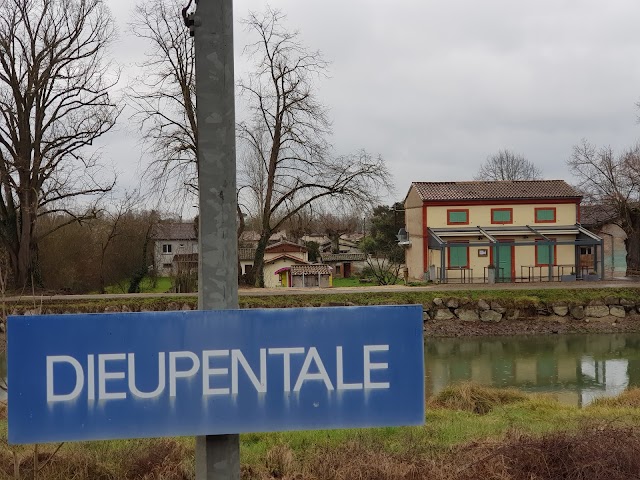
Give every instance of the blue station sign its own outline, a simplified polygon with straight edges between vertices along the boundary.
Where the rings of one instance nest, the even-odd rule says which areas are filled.
[[[63,441],[317,429],[409,425],[424,424],[424,368],[421,306],[380,306],[287,309],[161,312],[66,315],[12,316],[8,321],[8,436],[11,444]]]

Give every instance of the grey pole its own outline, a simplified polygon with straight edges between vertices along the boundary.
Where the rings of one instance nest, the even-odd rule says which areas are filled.
[[[199,0],[193,20],[196,66],[196,89],[198,134],[199,232],[199,309],[204,310],[238,308],[236,209],[236,167],[233,28],[232,0]],[[236,480],[240,478],[239,435],[213,435],[196,437],[196,480]]]

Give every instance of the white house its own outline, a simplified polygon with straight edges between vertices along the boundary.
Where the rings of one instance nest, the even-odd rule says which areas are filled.
[[[152,238],[154,242],[154,266],[159,276],[168,276],[171,274],[173,261],[176,254],[191,254],[198,253],[198,241],[194,224],[193,222],[164,222],[156,225],[152,234]]]

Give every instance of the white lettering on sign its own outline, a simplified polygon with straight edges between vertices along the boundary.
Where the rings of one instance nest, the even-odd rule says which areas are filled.
[[[57,355],[46,357],[46,389],[48,402],[72,402],[82,395],[90,401],[119,400],[126,399],[128,395],[140,399],[156,398],[164,394],[167,386],[169,397],[176,397],[183,383],[191,381],[197,376],[201,376],[202,396],[227,395],[240,395],[239,378],[243,376],[257,393],[268,393],[268,378],[276,378],[285,392],[291,392],[293,379],[293,392],[300,392],[308,382],[320,382],[327,391],[390,389],[388,374],[389,364],[383,360],[389,350],[389,345],[364,345],[361,350],[362,360],[361,367],[346,369],[343,347],[338,345],[335,350],[335,370],[327,370],[325,361],[316,347],[259,348],[259,360],[252,365],[240,349],[220,350],[204,350],[199,354],[189,351],[157,352],[157,380],[143,390],[135,379],[143,374],[136,367],[136,355],[131,353],[88,354],[85,363],[71,356]],[[268,359],[272,357],[271,366],[277,357],[282,357],[282,371],[278,365],[274,371],[268,372]],[[303,364],[297,371],[292,371],[292,356],[303,356],[297,358],[297,365]],[[145,378],[155,379],[155,368],[152,375],[145,371]],[[345,379],[345,370],[355,378]]]
[[[215,375],[228,375],[228,368],[210,368],[210,358],[217,357],[229,357],[229,350],[209,350],[203,352],[203,395],[225,395],[229,394],[229,388],[210,388],[210,376]]]
[[[65,401],[69,401],[73,400],[80,395],[84,385],[84,374],[81,364],[73,357],[62,355],[57,356],[46,356],[46,362],[47,396],[47,402]],[[76,377],[74,389],[70,393],[64,394],[54,394],[54,365],[57,363],[64,363],[62,362],[70,364],[74,368]]]
[[[290,361],[290,355],[295,354],[304,354],[304,348],[300,347],[296,347],[294,348],[270,348],[268,351],[270,355],[283,355],[283,364],[284,370],[283,374],[284,382],[284,392],[291,392]]]
[[[159,352],[158,357],[158,386],[153,392],[143,392],[138,389],[136,385],[135,374],[135,354],[132,353],[128,354],[128,385],[129,389],[134,396],[141,398],[153,398],[161,395],[165,388],[166,381],[165,368],[165,352]]]
[[[122,354],[104,354],[98,355],[98,373],[99,399],[126,399],[126,392],[107,392],[106,384],[107,380],[112,379],[116,380],[125,378],[125,371],[117,372],[106,372],[106,362],[109,361],[126,360],[126,356],[123,352]]]

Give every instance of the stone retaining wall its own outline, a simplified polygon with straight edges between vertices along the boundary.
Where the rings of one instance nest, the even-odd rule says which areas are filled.
[[[424,305],[423,316],[425,321],[433,320],[440,321],[456,319],[471,322],[499,322],[505,320],[521,320],[552,316],[587,321],[610,316],[620,318],[640,313],[640,298],[637,302],[622,298],[606,298],[602,300],[594,300],[584,304],[560,301],[549,303],[526,303],[522,302],[512,305],[507,302],[478,300],[463,298],[449,297],[451,298],[434,298],[430,305]]]

